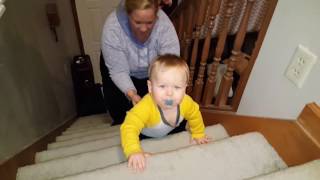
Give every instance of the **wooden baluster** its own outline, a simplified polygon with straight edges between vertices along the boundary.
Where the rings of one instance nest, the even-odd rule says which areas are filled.
[[[227,72],[225,73],[221,82],[221,87],[220,85],[219,91],[215,105],[219,106],[223,106],[227,104],[228,96],[230,90],[233,82],[233,72],[235,68],[236,63],[240,61],[241,58],[244,58],[241,52],[241,48],[243,44],[246,33],[247,28],[251,11],[253,6],[254,0],[248,0],[247,6],[238,31],[236,37],[234,44],[233,51],[232,49],[232,54],[228,62]],[[242,59],[242,60],[247,61],[246,59]]]
[[[241,23],[238,30],[234,44],[233,50],[237,52],[240,52],[245,38],[247,28],[249,21],[250,16],[253,5],[255,0],[248,0],[246,9],[243,17],[241,21]]]
[[[221,0],[211,0],[209,15],[208,20],[210,21],[209,22],[205,24],[208,24],[208,28],[206,34],[204,45],[202,52],[202,54],[197,79],[196,79],[193,91],[193,97],[195,101],[200,102],[201,96],[202,91],[204,82],[203,83],[204,74],[207,62],[209,50],[211,42],[212,31],[214,26],[214,22],[219,10]]]
[[[180,36],[180,16],[181,16],[180,14],[182,13],[182,9],[181,4],[169,17],[171,20],[174,26],[178,36],[179,39]]]
[[[220,63],[222,54],[224,49],[227,36],[229,28],[231,17],[233,13],[234,1],[236,0],[228,0],[228,2],[226,2],[226,8],[224,12],[223,23],[221,30],[219,33],[218,38],[218,42],[215,51],[214,62],[212,63],[212,67],[206,82],[203,100],[203,105],[206,106],[210,105],[213,98],[215,92],[216,80],[217,69]]]
[[[178,15],[177,13],[178,19],[178,25],[177,32],[180,44],[180,52],[182,53],[184,48],[185,42],[185,22],[187,21],[185,17],[186,11],[185,7],[186,3],[185,0],[181,5],[179,11]]]
[[[235,70],[240,76],[242,72],[243,72],[248,65],[248,61],[246,57],[248,57],[249,56],[241,52],[241,49],[243,45],[246,34],[246,32],[248,25],[250,16],[253,6],[255,0],[248,0],[246,7],[246,9],[240,24],[239,29],[237,33],[236,38],[234,44],[233,51],[237,52],[235,53],[232,53],[233,57],[236,53],[238,55],[235,58]],[[227,65],[230,60],[230,59],[225,61],[225,62]]]
[[[194,15],[194,5],[190,3],[189,2],[187,9],[186,7],[186,12],[185,19],[188,21],[184,24],[186,24],[186,28],[185,39],[183,49],[182,57],[187,61],[188,61],[190,52],[189,54],[192,39],[192,35],[194,19],[193,13]]]
[[[203,23],[204,19],[205,11],[207,4],[207,0],[199,0],[198,3],[200,3],[197,7],[197,13],[195,13],[197,18],[196,22],[194,42],[193,45],[191,59],[189,67],[190,69],[190,78],[188,83],[187,92],[189,94],[191,94],[192,90],[193,77],[195,69],[196,60],[198,51],[198,47],[199,43],[200,33],[201,27]]]
[[[178,34],[177,32],[178,36],[179,40],[180,40],[180,44],[182,44],[184,37],[183,38],[184,32],[184,15],[183,17],[184,11],[184,4],[185,4],[184,2],[181,6],[183,7],[180,9],[180,14],[178,16],[178,26],[179,24],[178,29]]]

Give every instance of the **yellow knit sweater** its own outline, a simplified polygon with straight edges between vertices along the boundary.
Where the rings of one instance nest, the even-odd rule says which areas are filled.
[[[124,153],[127,157],[134,153],[142,152],[142,150],[139,141],[139,137],[140,133],[143,128],[151,128],[156,126],[160,123],[161,119],[160,111],[150,95],[148,94],[143,97],[141,101],[137,104],[129,111],[128,111],[124,122],[121,126],[121,142]],[[185,95],[180,105],[180,116],[187,120],[190,128],[192,138],[201,138],[205,136],[204,129],[205,129],[199,106],[196,102],[195,103],[189,95]]]

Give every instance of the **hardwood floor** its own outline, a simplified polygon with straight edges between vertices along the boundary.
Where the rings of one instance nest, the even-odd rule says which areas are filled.
[[[275,149],[278,153],[289,166],[297,165],[316,159],[320,158],[320,149],[315,142],[316,139],[320,143],[320,138],[319,134],[320,130],[320,108],[313,103],[306,106],[297,120],[286,120],[245,116],[241,116],[229,113],[220,113],[207,111],[203,111],[203,115],[206,125],[216,124],[218,123],[222,124],[231,136],[237,135],[249,132],[256,131],[262,133],[268,141]],[[313,124],[307,127],[312,127],[313,131],[306,131],[314,137],[311,137],[298,124],[298,122],[302,121],[306,124]]]

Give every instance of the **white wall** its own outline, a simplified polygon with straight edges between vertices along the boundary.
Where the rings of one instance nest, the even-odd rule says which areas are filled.
[[[56,42],[49,28],[45,10],[45,2],[58,2],[54,0],[42,1],[44,0],[30,0],[26,1],[14,0],[9,0],[5,2],[7,9],[0,20],[0,129],[0,163],[19,152],[66,121],[75,116],[76,112],[73,91],[70,69],[70,65],[73,55],[79,54],[79,50],[69,1],[65,0],[65,3],[60,0],[58,7],[61,19],[61,23],[57,30],[60,41]]]
[[[241,101],[237,114],[279,118],[290,119],[296,119],[306,103],[315,102],[320,105],[320,14],[320,0],[279,0],[279,1],[259,55],[256,62]],[[294,86],[290,81],[285,78],[284,73],[291,60],[298,43],[307,47],[318,56],[318,60],[301,89]]]

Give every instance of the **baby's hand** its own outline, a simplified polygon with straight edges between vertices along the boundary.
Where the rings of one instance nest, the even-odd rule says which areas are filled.
[[[196,138],[192,139],[192,142],[190,143],[195,144],[207,144],[208,143],[213,139],[211,138],[206,135],[204,137],[200,138]]]
[[[128,159],[128,166],[129,168],[134,170],[134,172],[141,172],[145,169],[146,165],[146,158],[150,156],[152,154],[144,152],[138,152],[140,153],[135,153],[130,155]]]

